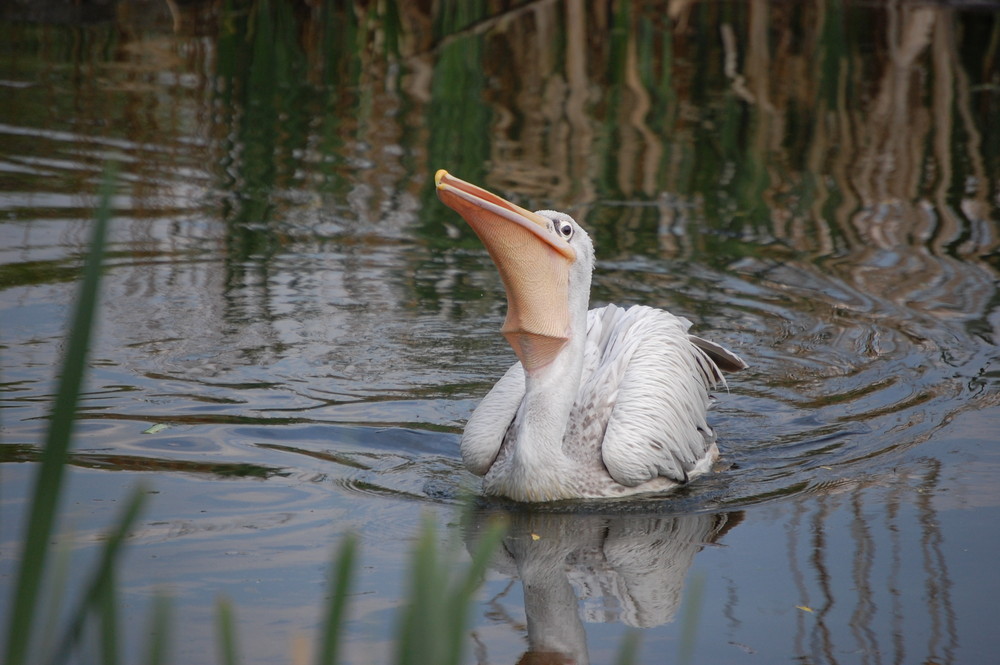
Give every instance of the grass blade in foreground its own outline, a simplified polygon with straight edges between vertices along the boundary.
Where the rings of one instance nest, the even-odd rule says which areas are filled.
[[[32,499],[13,599],[10,607],[5,664],[20,665],[25,662],[35,624],[34,619],[62,484],[75,414],[85,372],[93,321],[96,309],[107,228],[110,215],[110,202],[113,186],[113,174],[109,171],[103,182],[90,251],[85,264],[82,281],[66,349],[57,393]]]
[[[169,629],[169,604],[166,596],[158,596],[154,601],[149,632],[151,636],[147,656],[144,662],[148,665],[163,665],[168,659]]]
[[[344,612],[352,574],[357,547],[356,537],[348,536],[344,540],[339,553],[333,565],[330,586],[330,599],[320,638],[320,647],[317,658],[317,665],[333,665],[336,661],[342,627],[345,620]]]
[[[84,629],[89,610],[96,610],[101,622],[102,630],[102,647],[104,651],[104,662],[111,664],[117,662],[117,608],[115,596],[115,567],[129,531],[140,514],[145,498],[145,490],[140,487],[134,490],[126,505],[124,513],[108,536],[97,567],[91,576],[90,582],[78,608],[70,615],[70,624],[59,642],[59,648],[51,662],[54,665],[68,660],[72,648],[79,642]]]
[[[475,593],[492,556],[506,532],[506,525],[502,522],[494,523],[479,540],[472,555],[471,563],[458,580],[453,579],[454,564],[449,552],[439,553],[436,546],[436,531],[428,518],[424,524],[414,551],[410,573],[412,586],[406,607],[402,608],[396,648],[397,654],[396,662],[400,665],[422,665],[427,662],[442,665],[457,665],[461,662],[462,648],[467,640],[466,630],[469,610]]]
[[[232,604],[228,600],[222,599],[218,602],[217,615],[217,622],[220,662],[226,665],[236,665],[239,661],[236,642],[236,630],[234,624]]]

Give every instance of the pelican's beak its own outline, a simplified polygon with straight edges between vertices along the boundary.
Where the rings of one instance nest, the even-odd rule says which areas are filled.
[[[528,372],[548,365],[568,341],[570,320],[569,309],[569,268],[576,259],[576,253],[571,245],[552,231],[550,220],[449,174],[443,169],[434,175],[438,197],[466,220],[480,238],[498,269],[507,295],[508,309],[502,332]]]

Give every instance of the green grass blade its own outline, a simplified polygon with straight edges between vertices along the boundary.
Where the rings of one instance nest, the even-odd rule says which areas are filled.
[[[344,613],[356,556],[357,542],[353,536],[349,536],[344,539],[338,554],[331,567],[331,581],[330,598],[322,630],[320,647],[317,657],[317,665],[333,665],[336,661],[341,631],[344,621]]]
[[[156,594],[151,612],[150,631],[150,638],[147,655],[144,661],[147,665],[162,665],[167,662],[168,658],[170,611],[169,599],[165,595]]]
[[[106,604],[114,600],[114,570],[128,534],[141,512],[146,496],[145,488],[137,487],[127,502],[123,514],[108,537],[96,569],[92,574],[87,589],[78,606],[70,615],[71,619],[60,640],[56,642],[59,646],[50,662],[54,664],[66,661],[74,645],[78,644],[90,612],[96,609],[102,618],[102,623],[107,624],[110,620],[111,630],[115,628],[115,617],[106,613]]]
[[[480,537],[472,554],[470,563],[455,593],[451,594],[452,600],[449,615],[448,649],[447,662],[457,665],[462,661],[462,652],[467,640],[466,635],[470,611],[475,595],[481,584],[489,564],[507,532],[506,520],[494,520],[484,534]]]
[[[237,650],[232,605],[227,599],[220,599],[218,605],[217,622],[217,627],[219,635],[220,656],[221,662],[225,665],[237,665],[239,660]]]
[[[103,182],[90,250],[86,262],[61,371],[60,380],[33,494],[13,597],[10,609],[5,664],[20,665],[25,662],[33,631],[35,614],[63,479],[75,414],[85,372],[93,321],[96,309],[107,227],[111,212],[111,196],[113,188],[113,175],[110,169]]]
[[[63,620],[60,610],[64,603],[67,590],[71,579],[75,578],[71,571],[72,561],[72,552],[71,543],[66,539],[60,538],[54,542],[50,562],[47,567],[45,587],[47,591],[45,601],[42,606],[45,610],[35,617],[35,623],[38,628],[37,635],[41,636],[58,634],[60,626]],[[32,654],[33,658],[42,662],[51,661],[57,644],[43,639],[34,647],[38,650]]]
[[[636,662],[637,657],[640,635],[636,630],[630,630],[623,638],[615,661],[616,665],[631,665]]]
[[[430,662],[439,662],[435,649],[438,629],[434,620],[441,615],[443,599],[448,592],[437,565],[438,557],[434,524],[429,517],[423,520],[418,538],[412,553],[410,595],[407,603],[401,611],[396,648],[398,665],[417,665]]]
[[[94,600],[95,608],[100,618],[100,641],[103,665],[117,665],[119,661],[118,647],[119,643],[118,632],[118,622],[116,596],[116,577],[113,567],[106,581],[97,588]]]
[[[680,622],[680,636],[677,662],[683,664],[694,662],[693,658],[701,608],[703,602],[705,590],[705,576],[699,574],[691,577],[689,581],[685,601],[685,605]]]
[[[411,569],[411,591],[407,605],[402,609],[396,648],[398,665],[419,665],[430,662],[442,665],[456,665],[461,662],[463,648],[466,643],[469,612],[473,599],[492,556],[506,532],[506,526],[502,523],[495,524],[479,539],[470,563],[461,574],[454,575],[454,549],[440,554],[438,550],[436,529],[430,517],[424,520],[418,540],[414,547]]]

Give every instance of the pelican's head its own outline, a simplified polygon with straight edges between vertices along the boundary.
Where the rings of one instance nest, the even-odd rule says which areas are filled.
[[[547,366],[570,340],[579,321],[585,322],[594,258],[593,244],[587,234],[568,214],[546,210],[532,212],[439,169],[435,176],[437,194],[442,201],[461,215],[479,236],[500,273],[507,296],[508,309],[502,332],[528,372]],[[575,334],[585,335],[585,329]]]

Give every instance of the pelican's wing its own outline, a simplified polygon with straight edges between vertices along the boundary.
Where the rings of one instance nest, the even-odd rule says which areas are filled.
[[[740,357],[728,349],[718,344],[693,335],[689,335],[689,341],[707,354],[718,368],[724,371],[737,371],[745,369],[748,367],[747,363]],[[720,382],[725,383],[724,378]]]
[[[525,379],[522,364],[518,362],[511,366],[478,405],[466,425],[460,445],[463,462],[470,471],[480,476],[485,475],[495,460],[505,437],[525,393]]]
[[[705,471],[715,455],[715,437],[706,420],[710,389],[725,381],[713,357],[723,351],[734,365],[745,365],[739,357],[712,342],[710,352],[688,335],[689,321],[660,310],[646,307],[631,307],[620,315],[603,351],[597,374],[606,374],[618,383],[602,446],[602,459],[611,476],[619,483],[632,487],[662,475],[683,484],[692,473]]]

